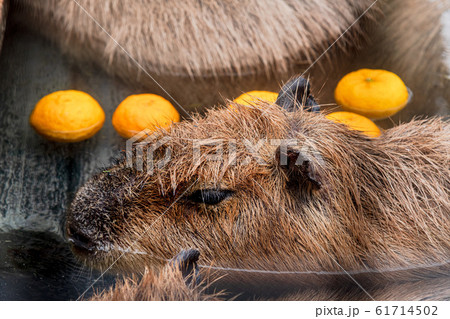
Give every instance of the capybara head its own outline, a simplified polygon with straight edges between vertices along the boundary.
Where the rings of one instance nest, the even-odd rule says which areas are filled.
[[[385,131],[380,138],[371,138],[326,119],[318,110],[305,80],[298,77],[284,86],[275,105],[261,101],[254,106],[237,105],[230,102],[228,107],[211,110],[203,117],[195,116],[192,120],[174,124],[169,131],[160,131],[138,141],[127,151],[126,158],[95,176],[78,191],[67,216],[67,233],[76,254],[94,267],[106,267],[112,264],[123,269],[141,269],[145,266],[157,265],[185,248],[197,248],[203,260],[220,266],[286,270],[348,270],[402,266],[443,261],[449,253],[449,175],[450,125],[439,119],[416,121]]]

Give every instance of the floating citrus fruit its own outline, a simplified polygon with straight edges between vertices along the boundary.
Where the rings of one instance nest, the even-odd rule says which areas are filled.
[[[340,123],[347,125],[349,129],[360,131],[366,135],[370,137],[377,137],[381,135],[381,131],[376,125],[376,124],[369,119],[361,115],[355,113],[349,112],[334,112],[327,115],[325,117],[335,122]]]
[[[102,127],[105,119],[105,115],[103,110],[97,101],[88,94],[80,91],[72,90],[67,90],[63,91],[58,91],[45,96],[38,102],[30,116],[30,124],[38,133],[51,140],[62,142],[78,142],[89,138],[96,134]]]
[[[335,99],[337,103],[342,106],[344,110],[357,113],[373,119],[380,119],[388,117],[396,113],[406,106],[409,97],[409,93],[407,88],[401,79],[395,74],[391,72],[383,70],[364,69],[349,73],[343,77],[338,84],[335,90]]]
[[[113,126],[120,135],[125,138],[129,138],[143,130],[147,129],[151,131],[155,131],[159,128],[167,128],[174,122],[178,122],[180,119],[180,115],[171,103],[162,97],[154,94],[138,94],[129,96],[121,102],[113,114],[112,121]]]
[[[267,91],[263,91],[253,90],[255,91],[250,91],[241,95],[234,100],[235,103],[243,105],[253,105],[262,100],[270,103],[274,103],[277,99],[278,95],[278,93]]]

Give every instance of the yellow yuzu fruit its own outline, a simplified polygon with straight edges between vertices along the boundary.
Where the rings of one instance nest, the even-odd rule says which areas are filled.
[[[30,116],[30,124],[38,133],[50,140],[61,142],[78,142],[89,138],[96,134],[102,127],[105,119],[105,113],[97,101],[88,94],[80,91],[73,90],[55,91],[43,97],[36,105]]]
[[[277,99],[278,95],[278,93],[267,91],[262,91],[254,90],[242,94],[233,101],[234,102],[238,104],[245,105],[253,105],[257,103],[257,102],[261,100],[266,101],[270,103],[274,103]]]
[[[381,131],[374,122],[367,118],[361,115],[354,113],[341,111],[343,112],[336,112],[326,115],[326,119],[327,118],[335,122],[340,123],[347,125],[349,129],[360,131],[366,135],[370,137],[377,137],[381,135]]]
[[[396,113],[406,106],[409,96],[408,89],[401,79],[395,74],[386,70],[366,69],[363,69],[350,73],[343,77],[338,84],[335,90],[335,99],[337,103],[342,106],[344,110],[357,113],[373,119],[380,119],[388,117]]]
[[[180,116],[178,112],[171,103],[159,95],[153,94],[139,94],[129,96],[122,101],[114,112],[112,119],[113,128],[124,138],[130,138],[141,131],[147,129],[151,131],[155,131],[159,128],[168,128],[173,122],[177,122],[180,120]]]

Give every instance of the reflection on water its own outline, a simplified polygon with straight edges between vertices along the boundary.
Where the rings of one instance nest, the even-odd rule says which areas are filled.
[[[0,234],[0,300],[75,300],[100,276],[100,272],[87,269],[76,260],[70,250],[68,244],[59,237],[48,233],[34,232],[14,231]],[[106,274],[95,284],[95,289],[102,289],[111,285],[114,281],[114,275]],[[85,296],[87,298],[92,294],[93,289],[89,289]]]

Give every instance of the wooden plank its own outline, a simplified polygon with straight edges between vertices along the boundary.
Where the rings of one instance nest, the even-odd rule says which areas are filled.
[[[115,108],[122,99],[133,92],[127,87],[88,65],[80,65],[77,69],[45,40],[20,29],[14,29],[6,34],[4,47],[0,60],[0,128],[2,132],[0,136],[0,181],[0,230],[23,229],[38,231],[49,231],[61,234],[61,227],[66,209],[74,192],[86,179],[101,168],[109,164],[114,156],[118,155],[124,140],[113,130],[110,119]],[[63,89],[78,89],[88,93],[98,100],[105,110],[106,116],[105,126],[95,137],[87,141],[74,144],[62,144],[50,142],[37,135],[28,123],[29,116],[36,102],[46,94]]]

